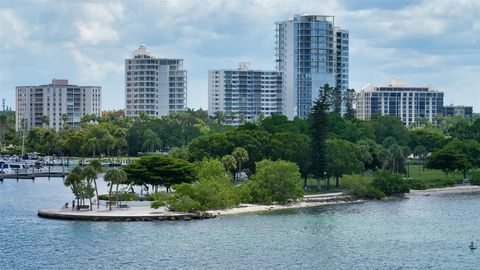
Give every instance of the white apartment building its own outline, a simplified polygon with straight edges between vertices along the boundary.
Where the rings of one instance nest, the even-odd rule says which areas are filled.
[[[238,69],[227,69],[209,70],[208,83],[208,87],[209,103],[208,112],[210,116],[214,116],[218,112],[223,112],[225,115],[225,120],[226,124],[236,125],[241,124],[246,121],[254,121],[262,114],[266,117],[275,114],[282,114],[282,74],[278,71],[254,70],[250,69],[250,63],[246,62],[241,62]]]
[[[183,59],[156,58],[150,55],[145,45],[142,45],[134,51],[132,58],[125,59],[125,115],[135,117],[139,116],[142,111],[150,115],[158,117],[167,115],[172,112],[176,112],[185,111],[187,107],[187,71],[183,69]]]
[[[64,119],[63,115],[67,115],[65,124],[71,127],[79,127],[81,117],[88,114],[94,114],[99,116],[101,112],[101,86],[84,86],[70,85],[67,80],[59,80],[53,79],[51,84],[47,85],[31,86],[16,86],[16,131],[22,130],[22,120],[27,130],[36,127],[52,128],[58,131],[64,125]],[[48,123],[43,122],[44,115],[48,117]]]
[[[444,93],[432,87],[414,87],[406,86],[404,80],[395,79],[387,86],[377,87],[370,84],[361,89],[357,96],[356,113],[358,118],[364,120],[368,119],[374,115],[388,115],[398,117],[407,126],[416,123],[419,117],[426,118],[431,122],[435,122],[435,116],[443,114],[444,109],[443,105]]]
[[[334,17],[321,15],[296,15],[283,21],[276,22],[275,37],[275,46],[276,70],[283,72],[283,114],[290,119],[296,117],[305,118],[309,116],[314,101],[318,98],[320,89],[327,83],[334,88],[338,88],[342,94],[348,89],[349,81],[349,35],[348,31],[335,26]]]

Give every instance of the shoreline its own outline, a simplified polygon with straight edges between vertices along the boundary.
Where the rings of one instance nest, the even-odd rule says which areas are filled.
[[[283,210],[296,209],[345,204],[360,203],[370,201],[341,193],[329,193],[323,194],[307,195],[297,201],[282,205],[278,204],[267,205],[253,204],[240,204],[239,206],[227,209],[211,210],[199,213],[184,213],[171,211],[164,207],[156,209],[145,206],[133,206],[127,209],[120,209],[116,208],[111,211],[105,208],[89,210],[73,211],[69,208],[56,208],[42,209],[38,210],[38,217],[66,220],[101,221],[157,221],[180,220],[210,219],[219,216],[226,216],[265,212]],[[435,188],[423,190],[411,190],[410,193],[405,194],[405,197],[416,196],[426,196],[442,194],[480,193],[480,186],[466,185],[458,185],[453,187],[439,188]]]
[[[460,184],[462,185],[458,185],[450,187],[438,188],[434,188],[422,190],[411,190],[410,193],[406,194],[407,196],[410,195],[414,196],[416,195],[437,194],[448,194],[469,193],[480,193],[480,186],[473,185],[467,184]]]
[[[308,195],[298,201],[285,204],[274,204],[270,205],[252,204],[241,204],[237,207],[226,209],[210,210],[205,212],[218,216],[226,216],[243,214],[256,213],[281,210],[296,209],[307,208],[331,205],[335,205],[357,203],[365,202],[366,200],[353,197],[349,195],[345,195],[341,193],[336,193],[334,194],[328,194]]]

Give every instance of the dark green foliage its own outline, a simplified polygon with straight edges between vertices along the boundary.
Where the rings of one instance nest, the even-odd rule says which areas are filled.
[[[245,149],[248,153],[249,159],[245,164],[242,164],[242,168],[253,172],[255,169],[255,162],[259,161],[271,155],[271,134],[267,132],[259,130],[235,130],[225,133],[221,133],[203,136],[197,138],[190,143],[189,148],[190,155],[192,160],[202,160],[205,158],[220,158],[228,154],[232,154],[235,148],[240,147]]]
[[[354,106],[356,102],[356,94],[354,89],[347,89],[347,90],[343,97],[343,102],[345,107],[345,111],[344,118],[348,120],[351,120],[355,118],[356,116],[356,112],[354,108]]]
[[[410,141],[410,148],[414,149],[421,144],[425,148],[426,152],[433,152],[441,148],[446,143],[446,139],[444,135],[439,131],[435,129],[428,129],[425,128],[421,129],[413,129],[409,131],[411,140]]]
[[[373,186],[384,193],[389,196],[392,195],[402,195],[409,192],[409,187],[407,183],[403,180],[401,174],[394,173],[384,170],[380,170],[375,173],[373,182],[372,183]]]
[[[325,175],[327,165],[326,150],[327,149],[326,142],[328,134],[327,125],[328,127],[328,112],[330,108],[331,101],[328,95],[331,89],[327,83],[320,92],[319,98],[314,103],[309,120],[310,124],[309,128],[312,141],[311,158],[311,168],[310,170],[312,174],[317,180],[324,177]]]
[[[360,198],[371,199],[380,199],[385,197],[385,193],[374,187],[371,183],[367,181],[362,177],[358,175],[348,175],[350,176],[345,176],[343,180],[345,185],[347,188],[347,193],[355,196]]]
[[[194,180],[194,167],[190,162],[169,156],[159,155],[151,155],[142,157],[133,163],[125,166],[125,172],[127,173],[129,180],[133,182],[137,185],[143,185],[164,186],[168,189],[173,185],[185,182],[189,183]]]
[[[427,188],[427,186],[425,182],[419,179],[416,179],[410,178],[405,180],[405,183],[408,185],[409,189],[418,190],[423,190]]]
[[[466,155],[461,153],[457,150],[449,147],[445,147],[433,153],[428,159],[425,168],[436,169],[442,170],[445,174],[447,178],[450,173],[456,170],[464,168],[470,167],[471,165]]]
[[[469,175],[469,182],[473,185],[480,185],[480,172],[478,171],[476,172],[471,172]]]
[[[187,212],[229,208],[240,204],[240,198],[237,193],[236,189],[231,180],[231,176],[225,171],[222,163],[218,160],[205,160],[196,164],[195,174],[197,181],[192,184],[183,183],[174,186],[175,193],[171,195],[160,194],[155,196],[156,201],[152,203],[152,207],[166,206],[175,211]]]
[[[257,171],[252,180],[246,182],[241,193],[241,197],[244,199],[251,200],[250,202],[257,203],[270,204],[275,202],[280,203],[285,203],[291,200],[295,200],[303,196],[302,182],[299,171],[298,166],[291,162],[279,160],[279,161],[264,160],[257,163]]]
[[[336,178],[338,188],[338,179],[345,174],[350,174],[361,173],[363,170],[363,164],[359,157],[361,155],[357,151],[357,149],[353,143],[343,140],[336,139],[334,140],[327,140],[327,158],[328,162],[326,168],[327,176],[332,176]]]
[[[396,117],[392,116],[386,116],[374,115],[368,123],[370,125],[371,125],[375,135],[376,142],[380,144],[388,137],[393,137],[396,142],[401,146],[408,145],[410,139],[408,131],[404,126],[400,119]]]

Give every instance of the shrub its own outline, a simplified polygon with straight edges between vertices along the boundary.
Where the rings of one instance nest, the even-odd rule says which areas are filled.
[[[427,188],[427,186],[425,182],[419,179],[410,178],[405,180],[405,183],[408,185],[409,189],[418,190],[423,190]]]
[[[380,199],[386,196],[384,193],[376,188],[368,181],[358,175],[345,175],[342,180],[344,184],[347,188],[347,193],[361,198],[372,199]]]
[[[172,210],[185,212],[192,211],[203,211],[213,209],[221,209],[233,207],[240,203],[240,198],[236,188],[231,181],[231,176],[225,172],[223,165],[219,160],[205,160],[196,164],[196,172],[197,182],[192,184],[184,183],[173,186],[175,193],[170,195],[160,193],[154,197],[155,201],[151,206],[157,208],[161,206],[166,206]]]
[[[298,166],[294,163],[281,160],[276,161],[264,160],[256,164],[257,171],[250,183],[246,184],[244,188],[249,190],[251,202],[270,204],[275,202],[280,203],[285,203],[290,200],[294,200],[303,196],[302,180],[300,174]]]
[[[372,184],[373,186],[387,195],[402,195],[409,192],[409,187],[405,181],[403,181],[402,176],[399,174],[384,170],[380,170],[375,173],[374,178]]]
[[[118,200],[121,201],[134,201],[139,200],[135,193],[125,192],[119,192],[118,196]],[[103,194],[99,195],[99,200],[109,200],[108,195],[109,194]],[[114,192],[112,192],[112,198],[115,199],[116,199],[116,193]]]
[[[469,182],[473,185],[480,185],[480,172],[470,172],[469,175]]]

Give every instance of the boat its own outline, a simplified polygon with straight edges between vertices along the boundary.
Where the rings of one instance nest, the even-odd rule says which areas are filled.
[[[0,174],[14,174],[15,172],[10,166],[9,164],[4,161],[0,161]]]

